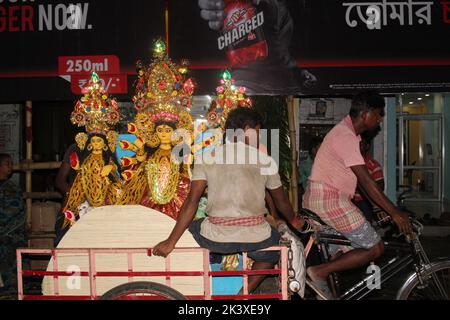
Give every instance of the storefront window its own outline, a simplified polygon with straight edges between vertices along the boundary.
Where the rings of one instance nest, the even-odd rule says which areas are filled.
[[[397,114],[426,114],[441,113],[443,105],[443,99],[442,94],[424,93],[404,93],[397,96]]]
[[[398,194],[405,190],[410,190],[404,203],[407,208],[421,216],[427,216],[433,218],[440,218],[443,199],[443,121],[443,99],[441,94],[421,93],[406,93],[397,96],[397,190]]]

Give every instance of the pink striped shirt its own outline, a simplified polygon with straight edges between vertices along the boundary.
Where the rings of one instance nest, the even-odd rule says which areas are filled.
[[[352,122],[351,117],[347,116],[339,123],[325,136],[324,140],[319,149],[314,161],[311,175],[309,180],[326,184],[351,197],[355,194],[357,183],[357,178],[351,169],[352,166],[361,165],[365,165],[365,162],[360,152],[360,143],[361,139],[359,135],[356,135]]]

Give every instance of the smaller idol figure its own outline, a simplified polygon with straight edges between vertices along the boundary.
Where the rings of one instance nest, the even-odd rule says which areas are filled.
[[[76,104],[71,116],[71,122],[86,129],[86,133],[78,133],[75,138],[77,146],[70,156],[70,167],[77,174],[66,195],[62,211],[64,221],[59,231],[63,234],[92,207],[99,207],[109,203],[108,198],[112,198],[116,189],[120,189],[120,184],[117,161],[114,154],[119,133],[110,130],[120,119],[117,103],[115,99],[109,97],[102,85],[97,74],[93,73],[92,77],[82,91],[84,95]]]

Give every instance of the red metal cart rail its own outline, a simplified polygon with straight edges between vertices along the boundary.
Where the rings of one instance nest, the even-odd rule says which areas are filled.
[[[170,271],[171,263],[170,254],[165,260],[165,270],[157,271],[133,271],[133,254],[143,254],[152,255],[152,248],[122,249],[23,249],[17,249],[18,295],[18,300],[99,300],[96,283],[98,277],[127,277],[128,283],[133,282],[133,277],[149,276],[156,277],[165,277],[165,285],[171,288],[171,277],[180,276],[193,277],[203,277],[204,295],[186,296],[188,299],[203,300],[246,299],[288,299],[288,281],[287,254],[288,248],[284,246],[278,246],[265,249],[260,251],[281,251],[280,266],[274,269],[266,270],[247,270],[247,253],[243,252],[243,271],[210,271],[209,251],[202,248],[176,248],[172,253],[195,252],[202,252],[203,258],[203,270],[193,271]],[[248,275],[265,274],[280,275],[281,286],[281,292],[274,294],[248,294]],[[217,277],[222,276],[243,276],[243,295],[211,295],[211,276]],[[64,296],[59,294],[59,277],[75,276],[88,277],[90,286],[90,295],[80,296]],[[54,295],[25,295],[23,287],[23,277],[31,276],[53,276]],[[89,257],[89,271],[77,272],[58,271],[58,254],[68,254],[66,253],[85,254]],[[128,270],[123,272],[113,271],[96,271],[96,254],[127,254]],[[50,255],[53,259],[53,271],[23,270],[23,254],[32,255]],[[150,296],[138,298],[142,299],[156,299]]]

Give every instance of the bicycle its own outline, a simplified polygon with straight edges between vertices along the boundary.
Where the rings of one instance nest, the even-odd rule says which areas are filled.
[[[450,257],[439,258],[431,261],[424,250],[419,238],[423,228],[422,224],[413,217],[410,217],[414,232],[408,237],[395,236],[390,239],[384,239],[385,252],[390,251],[396,253],[393,258],[379,266],[380,274],[380,286],[388,282],[408,268],[412,267],[413,271],[409,274],[398,290],[396,296],[396,300],[423,299],[450,299]],[[306,209],[301,209],[301,213],[305,219],[313,220],[318,227],[315,227],[309,238],[305,251],[307,258],[314,244],[317,247],[322,264],[329,260],[329,245],[336,245],[350,246],[350,241],[329,227],[313,212]],[[342,300],[362,299],[378,288],[367,284],[373,282],[376,275],[372,274],[360,280],[344,292],[340,294],[339,285],[339,279],[337,274],[331,274],[328,280],[334,299]],[[311,280],[307,278],[306,283],[321,299],[327,300],[329,297],[324,296],[322,292],[315,287]]]

